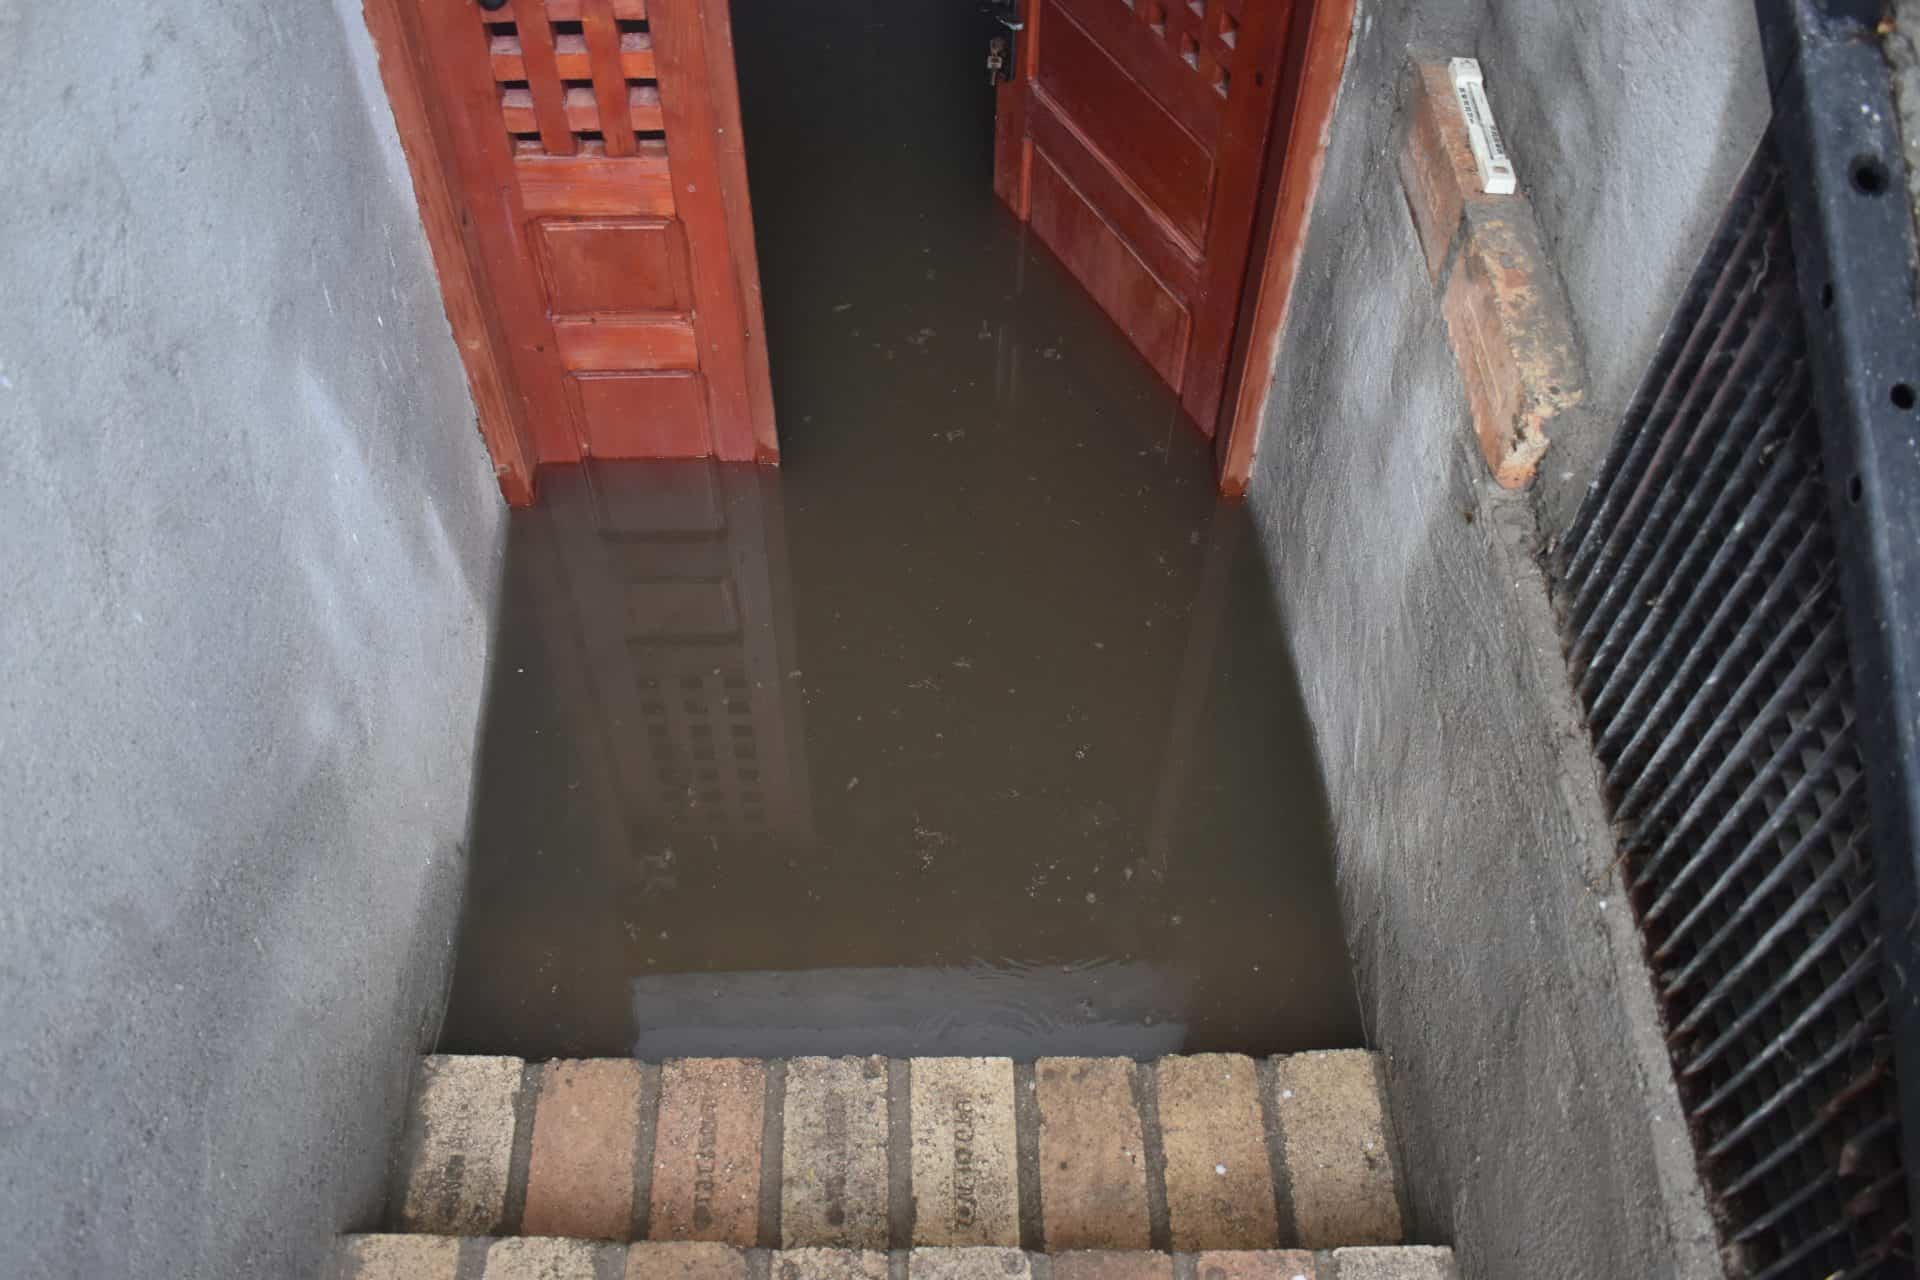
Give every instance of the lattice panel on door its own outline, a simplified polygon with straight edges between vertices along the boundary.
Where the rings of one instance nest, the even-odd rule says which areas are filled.
[[[1233,63],[1245,0],[1120,0],[1142,24],[1167,43],[1167,47],[1224,99],[1230,92]]]
[[[510,7],[489,13],[476,9],[484,23],[493,78],[498,88],[502,120],[518,154],[628,156],[663,148],[664,132],[654,47],[643,0],[518,0]]]

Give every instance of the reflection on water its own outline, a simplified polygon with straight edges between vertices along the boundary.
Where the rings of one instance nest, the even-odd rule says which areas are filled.
[[[544,508],[514,516],[499,667],[484,737],[473,874],[444,1048],[531,1056],[864,1053],[1136,1054],[1228,1048],[1260,1052],[1349,1044],[1359,1039],[1331,888],[1324,811],[1283,644],[1242,512],[1207,500],[1197,447],[1151,465],[1198,481],[1174,486],[1076,545],[1037,548],[991,538],[950,512],[879,526],[821,476],[820,500],[783,512],[802,477],[698,463],[602,465],[553,474]]]
[[[551,526],[603,732],[603,740],[626,819],[637,832],[649,824],[685,837],[777,837],[794,846],[808,845],[812,831],[797,687],[781,661],[794,653],[778,489],[754,468],[718,467],[699,462],[558,472],[548,479]]]
[[[512,516],[502,621],[481,752],[471,879],[444,1050],[528,1055],[1064,1053],[1265,1052],[1358,1044],[1360,1034],[1333,893],[1325,801],[1258,545],[1241,509],[1215,502],[1206,447],[1118,332],[989,195],[986,87],[972,56],[974,5],[902,0],[849,23],[828,0],[733,0],[784,463],[779,472],[703,464],[602,464],[545,474],[543,507]]]

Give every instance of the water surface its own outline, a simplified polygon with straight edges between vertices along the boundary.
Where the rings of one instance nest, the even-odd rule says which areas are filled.
[[[1207,447],[1123,337],[989,193],[991,101],[977,63],[986,38],[971,4],[735,0],[735,29],[784,461],[778,471],[704,464],[601,464],[546,473],[542,508],[513,515],[496,673],[482,743],[472,876],[443,1050],[552,1056],[1272,1052],[1359,1044],[1361,1035],[1333,894],[1326,811],[1304,714],[1255,537],[1241,508],[1215,500]]]

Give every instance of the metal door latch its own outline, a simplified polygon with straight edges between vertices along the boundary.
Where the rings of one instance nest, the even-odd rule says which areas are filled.
[[[1005,30],[990,37],[986,62],[990,84],[997,85],[1003,82],[1011,82],[1015,77],[1016,37],[1025,27],[1021,20],[1019,0],[989,0],[981,6],[982,11],[991,17]]]

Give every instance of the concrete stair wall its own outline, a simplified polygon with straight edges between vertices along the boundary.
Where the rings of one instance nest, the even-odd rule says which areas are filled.
[[[1346,1280],[1373,1265],[1364,1248],[1401,1245],[1403,1217],[1374,1058],[1362,1050],[1255,1059],[1236,1055],[1173,1056],[1150,1064],[1126,1059],[845,1059],[524,1062],[511,1057],[426,1058],[411,1109],[390,1221],[402,1237],[361,1237],[367,1279],[384,1275],[371,1261],[384,1247],[469,1260],[461,1280],[519,1255],[484,1245],[492,1237],[570,1238],[596,1275],[613,1265],[584,1242],[705,1242],[742,1261],[807,1262],[795,1275],[863,1275],[863,1270],[819,1271],[809,1249],[898,1262],[933,1249],[913,1274],[942,1275],[939,1250],[992,1249],[1012,1273],[1060,1276],[1192,1274],[1229,1280],[1333,1274],[1337,1250],[1355,1253]],[[636,1248],[621,1267],[654,1256]],[[1133,1256],[1124,1274],[1113,1257]]]

